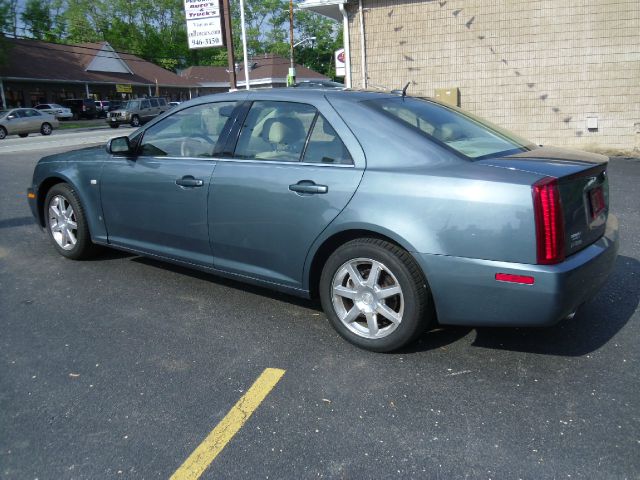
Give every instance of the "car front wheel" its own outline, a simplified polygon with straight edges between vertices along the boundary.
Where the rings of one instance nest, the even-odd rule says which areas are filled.
[[[53,186],[49,191],[45,199],[45,218],[47,231],[56,250],[64,257],[77,260],[89,258],[95,253],[96,246],[92,243],[84,210],[75,191],[70,185],[62,183]]]
[[[0,140],[5,139],[7,135],[7,131],[4,127],[0,126]]]
[[[379,239],[365,238],[351,241],[338,248],[328,259],[323,269],[320,281],[320,296],[323,308],[333,327],[348,341],[362,348],[379,352],[386,352],[398,349],[416,340],[425,330],[434,316],[431,312],[429,291],[424,275],[410,254],[396,245]]]
[[[51,125],[48,123],[43,123],[41,127],[41,134],[46,136],[51,134],[53,129]]]

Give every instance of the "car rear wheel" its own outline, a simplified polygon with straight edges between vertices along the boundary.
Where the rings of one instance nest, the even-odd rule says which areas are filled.
[[[351,241],[338,248],[329,258],[324,266],[320,281],[320,296],[323,308],[333,327],[348,341],[362,348],[380,352],[396,350],[416,340],[425,330],[432,319],[428,286],[419,267],[408,252],[393,244],[379,239],[365,238]]]
[[[57,251],[66,258],[78,260],[89,258],[95,253],[97,247],[92,243],[84,210],[75,191],[70,185],[62,183],[53,186],[47,194],[45,201],[45,216],[47,231]]]
[[[140,120],[138,116],[136,115],[134,115],[131,120],[131,126],[134,127],[139,127],[140,125]]]
[[[0,126],[0,140],[5,139],[7,135],[7,131],[4,127]]]
[[[19,135],[19,137],[24,138],[28,136],[28,133],[22,133],[17,135]]]
[[[46,136],[51,134],[53,129],[50,123],[43,123],[40,130],[41,134]]]

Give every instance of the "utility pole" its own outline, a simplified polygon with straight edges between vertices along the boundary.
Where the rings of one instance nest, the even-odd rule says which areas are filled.
[[[295,84],[296,74],[294,59],[294,32],[293,9],[293,0],[290,0],[289,10],[290,24],[290,64],[289,73],[287,79],[287,86],[292,86]]]
[[[230,86],[230,90],[237,90],[235,63],[234,52],[231,17],[230,13],[229,0],[223,0],[224,26],[225,30],[226,44],[228,55],[228,67]]]

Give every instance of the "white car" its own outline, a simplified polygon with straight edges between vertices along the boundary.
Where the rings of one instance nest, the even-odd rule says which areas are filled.
[[[65,120],[73,118],[73,114],[71,110],[58,104],[52,103],[54,104],[40,104],[35,107],[39,111],[53,115],[60,120]]]

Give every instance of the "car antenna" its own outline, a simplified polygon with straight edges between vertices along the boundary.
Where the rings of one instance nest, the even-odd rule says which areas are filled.
[[[407,83],[402,90],[402,98],[406,97],[406,93],[408,88],[409,87],[411,82],[407,82]]]

